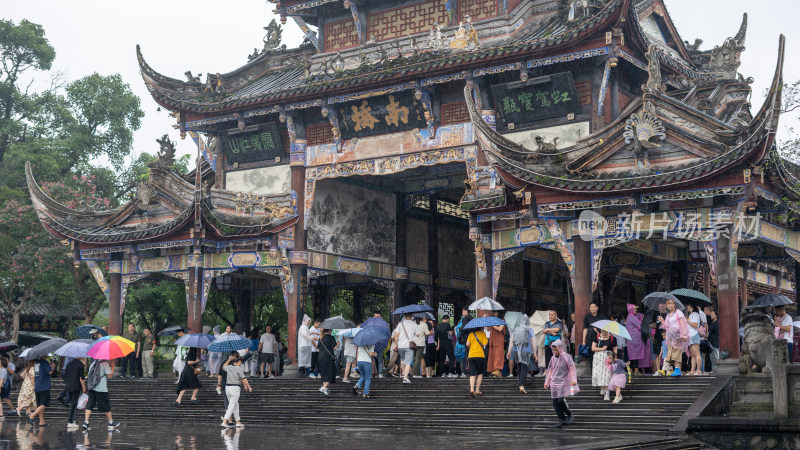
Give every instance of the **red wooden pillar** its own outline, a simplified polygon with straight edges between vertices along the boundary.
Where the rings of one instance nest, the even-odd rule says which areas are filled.
[[[726,350],[732,359],[738,358],[740,354],[739,337],[739,304],[737,264],[735,251],[731,248],[730,237],[721,234],[717,241],[717,276],[720,334],[720,350]]]
[[[484,258],[486,265],[486,277],[482,279],[479,274],[478,267],[477,256],[476,259],[475,269],[476,289],[476,300],[486,297],[493,298],[492,286],[493,272],[492,254],[491,251],[484,251]]]
[[[108,330],[110,335],[121,335],[122,331],[121,316],[122,279],[121,268],[121,262],[116,262],[119,266],[115,267],[115,263],[110,264],[110,272],[109,276],[110,280],[109,305],[109,326]]]
[[[586,314],[589,314],[589,306],[592,300],[591,277],[592,272],[591,267],[591,242],[581,239],[574,239],[575,272],[573,284],[574,311],[576,318],[575,328],[576,338],[574,338],[576,343],[575,348],[576,352],[580,344],[584,344],[583,339],[583,321]]]
[[[186,285],[188,302],[187,307],[187,326],[191,329],[191,333],[202,333],[203,327],[202,291],[203,277],[203,272],[202,268],[197,268],[189,267],[189,279]]]
[[[305,168],[305,152],[308,141],[301,139],[297,139],[291,143],[290,156],[291,178],[291,188],[296,193],[298,220],[294,227],[294,251],[306,251],[305,214],[305,191],[306,187]],[[302,264],[292,264],[291,269],[293,280],[295,284],[293,291],[288,296],[288,337],[288,356],[291,364],[297,363],[297,335],[304,309],[304,300],[301,295],[308,292],[307,285],[306,266]]]

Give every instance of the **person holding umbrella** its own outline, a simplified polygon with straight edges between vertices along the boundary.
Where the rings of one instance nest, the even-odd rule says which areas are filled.
[[[173,402],[173,406],[177,408],[183,407],[181,401],[186,391],[192,389],[192,395],[189,403],[195,404],[200,402],[197,397],[197,392],[202,386],[197,375],[201,372],[200,365],[200,348],[204,348],[214,341],[213,336],[201,333],[186,335],[176,341],[176,345],[187,346],[189,349],[185,358],[185,364],[181,373],[176,391],[178,395],[177,399]]]
[[[318,363],[322,385],[319,390],[324,396],[330,396],[328,385],[335,382],[336,373],[334,353],[338,347],[335,339],[331,334],[331,329],[323,328],[321,332],[322,337],[319,342],[319,352]]]
[[[353,388],[353,395],[357,395],[359,389],[363,388],[362,399],[369,399],[373,365],[372,359],[378,355],[375,351],[375,345],[382,342],[388,338],[388,329],[376,327],[368,327],[361,330],[353,339],[353,343],[356,347],[356,360],[357,370],[361,376]]]
[[[37,361],[38,365],[38,373],[35,378],[34,387],[36,403],[36,408],[33,413],[29,415],[29,420],[33,420],[37,415],[39,418],[39,426],[42,427],[49,425],[45,422],[44,412],[50,405],[50,401],[51,375],[53,371],[53,367],[47,360],[47,354],[42,354]]]
[[[109,430],[114,430],[121,424],[113,420],[107,382],[108,378],[113,372],[107,360],[101,359],[96,359],[89,368],[86,385],[88,392],[88,401],[84,415],[84,422],[81,427],[85,430],[90,430],[90,424],[89,422],[93,407],[97,406],[98,411],[105,414],[107,419],[107,426]]]
[[[784,305],[774,307],[775,321],[775,329],[774,334],[776,339],[786,339],[788,343],[788,350],[789,360],[791,363],[792,355],[794,334],[792,317],[786,313]]]
[[[67,424],[67,429],[78,429],[79,425],[74,421],[79,395],[86,392],[86,388],[84,376],[85,358],[74,358],[68,363],[64,372],[64,384],[67,391],[67,403],[70,408]]]
[[[552,343],[551,347],[553,354],[551,359],[551,363],[547,369],[544,385],[544,389],[550,389],[552,402],[555,410],[560,420],[555,426],[557,428],[572,424],[574,419],[574,414],[570,411],[566,401],[566,397],[579,393],[580,389],[577,383],[577,372],[573,360],[564,347],[563,341],[559,339]]]
[[[681,376],[682,355],[687,350],[688,334],[688,329],[686,320],[683,314],[677,307],[676,301],[669,298],[666,302],[668,313],[666,319],[662,322],[662,326],[666,331],[666,339],[668,350],[665,362],[671,365],[673,369],[671,376]]]

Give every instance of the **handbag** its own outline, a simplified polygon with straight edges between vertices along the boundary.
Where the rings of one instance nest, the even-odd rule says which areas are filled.
[[[86,393],[82,393],[78,400],[77,401],[77,406],[76,404],[77,409],[81,410],[85,410],[88,403],[88,396]]]
[[[400,325],[403,330],[405,336],[409,341],[409,348],[412,349],[416,349],[417,347],[416,343],[412,340],[409,338],[407,333],[406,328],[404,325],[405,324],[401,322],[401,324]]]
[[[588,358],[590,356],[591,352],[591,351],[590,347],[584,344],[580,344],[578,349],[578,353],[580,356]]]
[[[707,335],[707,324],[705,323],[701,323],[697,330],[699,335],[701,338],[705,338]]]

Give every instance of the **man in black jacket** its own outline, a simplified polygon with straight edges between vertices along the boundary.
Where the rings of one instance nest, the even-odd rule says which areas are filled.
[[[454,351],[452,341],[453,331],[450,323],[450,319],[449,315],[444,315],[440,324],[436,327],[435,332],[436,346],[438,357],[436,375],[444,377],[455,377],[454,366]]]
[[[706,314],[709,319],[709,326],[707,338],[712,350],[709,354],[711,372],[715,371],[719,354],[719,322],[717,313],[713,306],[707,306],[704,308]]]
[[[65,368],[63,377],[66,391],[67,391],[67,403],[70,408],[67,426],[68,429],[75,430],[80,427],[74,421],[78,400],[81,394],[86,392],[86,388],[84,376],[85,359],[81,358],[76,358],[69,362]]]

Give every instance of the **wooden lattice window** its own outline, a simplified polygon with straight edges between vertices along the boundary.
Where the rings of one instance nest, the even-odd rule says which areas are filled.
[[[334,140],[330,123],[320,123],[322,124],[309,125],[307,129],[308,143],[309,146],[332,143]]]
[[[373,13],[368,16],[368,37],[380,41],[416,34],[429,32],[434,23],[447,24],[447,13],[444,0],[431,0]]]
[[[458,21],[464,20],[466,16],[470,16],[471,20],[476,21],[494,17],[498,15],[498,2],[494,1],[478,0],[462,0],[458,2],[459,16]]]
[[[587,105],[591,104],[591,86],[590,81],[583,81],[575,83],[575,87],[579,101],[580,105]]]
[[[453,103],[445,103],[441,105],[441,119],[440,123],[443,125],[460,123],[464,123],[470,121],[466,103],[464,102],[455,102]]]
[[[358,38],[354,23],[352,19],[348,19],[342,21],[325,24],[325,51],[328,52],[350,48],[358,45]]]

